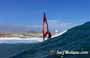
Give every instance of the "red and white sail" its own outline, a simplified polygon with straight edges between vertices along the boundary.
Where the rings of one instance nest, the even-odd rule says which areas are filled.
[[[49,32],[47,20],[45,13],[44,12],[43,23],[42,31],[43,35],[43,39],[44,41],[47,36],[49,38],[50,35],[51,37],[51,33]]]

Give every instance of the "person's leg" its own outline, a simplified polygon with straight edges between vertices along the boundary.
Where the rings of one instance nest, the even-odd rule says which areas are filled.
[[[43,40],[44,42],[45,38],[43,35]]]

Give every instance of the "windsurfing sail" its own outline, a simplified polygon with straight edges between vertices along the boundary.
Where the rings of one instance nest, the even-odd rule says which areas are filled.
[[[43,35],[43,39],[44,41],[46,37],[51,38],[51,34],[48,28],[48,26],[47,19],[45,14],[44,12],[43,23],[42,31]]]

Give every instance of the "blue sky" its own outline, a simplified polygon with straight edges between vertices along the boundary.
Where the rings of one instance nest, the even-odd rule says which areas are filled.
[[[34,28],[40,28],[42,23],[43,13],[44,12],[46,12],[47,17],[50,28],[54,30],[56,29],[60,30],[64,30],[76,25],[81,24],[87,21],[90,21],[90,0],[0,0],[0,25],[5,25],[10,26],[10,25],[14,26],[12,25],[17,26],[25,26],[29,27],[33,29]]]

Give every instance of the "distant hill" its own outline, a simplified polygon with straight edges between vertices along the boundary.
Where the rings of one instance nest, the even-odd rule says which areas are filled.
[[[30,28],[28,28],[24,26],[20,26],[8,25],[0,25],[0,32],[23,32],[30,31]]]
[[[36,45],[34,45],[36,46],[32,48],[30,45],[30,49],[26,51],[24,51],[18,54],[14,55],[13,54],[11,58],[61,58],[61,55],[57,55],[57,54],[50,55],[48,51],[53,50],[61,50],[59,51],[68,50],[74,50],[83,51],[81,50],[85,51],[89,51],[90,49],[90,22],[86,22],[86,23],[72,28],[67,31],[67,32],[62,35],[55,38],[49,39],[46,41],[42,43],[40,43]],[[64,55],[63,58],[86,58],[84,57],[89,58],[90,58],[90,54],[86,55]]]

